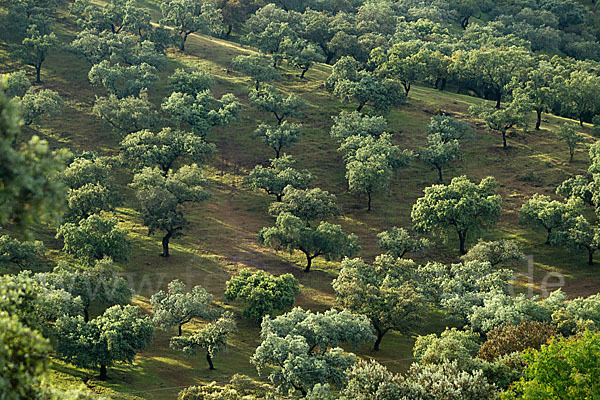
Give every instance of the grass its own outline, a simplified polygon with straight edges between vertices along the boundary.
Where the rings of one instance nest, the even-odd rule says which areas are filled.
[[[316,259],[311,274],[302,273],[303,257],[299,254],[279,253],[260,246],[256,241],[259,229],[274,222],[266,213],[271,197],[241,187],[242,177],[257,164],[266,164],[274,154],[252,133],[260,121],[275,122],[273,117],[256,111],[248,105],[247,93],[252,84],[247,77],[228,71],[231,58],[252,51],[234,43],[199,35],[191,35],[184,54],[172,50],[168,64],[161,74],[161,82],[150,90],[151,99],[157,104],[169,93],[166,78],[179,66],[194,66],[210,71],[215,77],[215,95],[233,92],[246,107],[237,123],[210,131],[208,140],[217,144],[219,153],[207,170],[212,198],[205,203],[187,207],[190,224],[183,237],[172,242],[172,258],[160,258],[160,236],[148,236],[135,209],[133,197],[126,186],[131,174],[121,170],[116,180],[122,183],[128,201],[115,212],[121,226],[128,231],[135,248],[131,260],[120,266],[136,292],[134,302],[150,313],[149,297],[176,277],[191,285],[200,284],[215,296],[220,306],[240,312],[240,304],[228,304],[223,298],[225,282],[241,268],[262,269],[275,274],[291,272],[299,279],[302,290],[296,305],[321,311],[336,304],[330,283],[338,272],[338,263]],[[475,181],[491,174],[497,178],[503,200],[503,213],[498,225],[483,234],[485,239],[508,238],[517,240],[534,259],[533,281],[519,279],[523,288],[528,284],[538,292],[543,275],[553,270],[566,276],[565,290],[572,295],[583,295],[595,292],[600,278],[597,269],[587,266],[584,254],[573,255],[545,245],[543,232],[536,232],[516,224],[520,205],[534,193],[553,194],[556,186],[566,178],[587,171],[588,158],[584,149],[578,150],[574,162],[569,164],[567,147],[558,141],[554,132],[566,119],[545,115],[542,131],[512,131],[509,135],[509,150],[502,150],[500,136],[489,133],[469,117],[468,107],[482,100],[419,86],[412,88],[408,103],[388,114],[389,128],[400,147],[416,150],[423,144],[427,125],[433,113],[442,110],[476,125],[476,134],[462,142],[462,159],[445,172],[446,179],[465,174]],[[365,212],[365,199],[347,193],[342,160],[329,133],[332,116],[354,107],[339,102],[324,91],[322,85],[330,70],[329,66],[319,65],[309,71],[305,81],[298,80],[296,71],[283,65],[283,79],[276,84],[284,91],[297,93],[309,104],[305,116],[297,120],[305,125],[302,142],[286,151],[298,159],[300,167],[308,169],[317,176],[317,185],[336,194],[345,214],[339,221],[346,231],[356,233],[363,248],[361,256],[370,260],[378,254],[375,235],[395,225],[410,227],[410,208],[425,188],[437,181],[436,172],[417,162],[409,168],[399,171],[389,193],[374,196],[372,213]],[[172,332],[158,332],[153,345],[140,354],[133,365],[119,365],[110,369],[108,383],[94,380],[95,372],[78,369],[57,360],[52,363],[53,379],[66,386],[79,385],[84,381],[95,391],[120,399],[172,399],[182,387],[212,381],[225,382],[234,372],[259,377],[249,359],[258,342],[259,328],[239,317],[239,332],[233,336],[229,349],[215,358],[216,371],[209,371],[202,356],[188,357],[169,349],[168,340]],[[87,74],[90,66],[79,57],[60,47],[49,56],[43,70],[44,87],[56,90],[65,98],[66,106],[60,118],[26,130],[25,135],[38,134],[55,146],[66,146],[76,151],[93,150],[103,154],[117,154],[119,137],[92,115],[91,108],[95,97],[103,92],[88,85]],[[391,333],[383,340],[381,352],[374,354],[366,344],[356,351],[360,356],[379,360],[395,371],[404,371],[411,363],[413,337]],[[439,241],[429,253],[417,257],[417,261],[434,260],[453,263],[458,258],[455,237],[446,243]],[[67,257],[60,252],[61,244],[50,227],[37,227],[35,233],[49,248],[48,257],[51,262]],[[19,64],[9,58],[6,43],[0,42],[0,73],[20,68]],[[432,315],[420,334],[440,331],[449,323],[439,315]],[[64,43],[74,38],[73,24],[63,15],[57,33]],[[524,264],[518,271],[526,274],[529,268]]]

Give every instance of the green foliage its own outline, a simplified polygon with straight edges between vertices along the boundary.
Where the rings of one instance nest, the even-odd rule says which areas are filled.
[[[484,241],[480,239],[477,244],[470,249],[461,259],[465,263],[472,261],[487,262],[494,266],[510,264],[524,260],[525,256],[521,250],[517,242],[510,240]]]
[[[284,39],[281,45],[283,49],[283,54],[293,66],[301,70],[300,78],[304,80],[306,72],[316,63],[325,61],[325,59],[315,45],[304,40],[293,40],[288,37]]]
[[[490,177],[484,179],[478,184],[470,182],[467,177],[463,176],[452,179],[450,185],[434,185],[424,189],[424,196],[418,199],[413,207],[411,215],[416,230],[420,232],[446,232],[450,230],[455,230],[459,238],[459,248],[461,254],[466,254],[465,243],[468,237],[476,235],[480,230],[482,226],[492,226],[498,220],[501,210],[501,197],[497,195],[496,182],[494,178]]]
[[[168,128],[163,128],[160,132],[156,133],[146,130],[140,131],[127,135],[121,143],[121,155],[124,160],[139,169],[146,167],[154,167],[158,165],[165,175],[172,169],[178,160],[185,157],[188,160],[198,164],[204,164],[216,151],[216,146],[208,143],[201,138],[190,133]]]
[[[149,101],[147,91],[143,89],[138,96],[131,96],[120,98],[112,93],[109,96],[96,98],[93,110],[94,114],[100,118],[120,134],[124,135],[153,127],[158,123],[158,114],[153,104]]]
[[[305,102],[299,98],[296,94],[289,94],[287,96],[274,86],[270,85],[266,85],[258,90],[250,92],[248,96],[251,105],[256,107],[263,112],[272,113],[280,126],[286,118],[293,117],[298,117],[302,115],[303,110],[306,106]]]
[[[0,265],[4,267],[15,265],[21,270],[28,268],[34,267],[39,263],[39,259],[44,255],[45,251],[44,244],[40,241],[20,241],[7,235],[2,235],[0,238]]]
[[[291,156],[285,154],[279,158],[271,159],[269,168],[258,165],[254,168],[244,180],[244,183],[253,189],[263,189],[267,194],[276,196],[277,201],[282,201],[284,194],[284,189],[288,186],[298,189],[307,189],[314,179],[313,175],[307,170],[295,170],[296,162]]]
[[[27,143],[16,146],[18,136],[20,132],[19,125],[19,104],[13,100],[8,100],[3,90],[0,90],[0,223],[5,224],[9,221],[21,227],[26,227],[34,222],[45,219],[59,217],[65,196],[64,185],[56,177],[64,168],[65,162],[69,154],[66,150],[51,151],[46,141],[40,140],[37,136],[33,136]],[[4,87],[4,82],[0,82],[0,87]]]
[[[346,102],[354,102],[358,103],[357,111],[361,111],[364,106],[368,104],[372,106],[377,112],[385,113],[393,107],[403,103],[405,99],[405,95],[400,90],[394,81],[387,79],[380,79],[373,74],[365,70],[361,70],[358,61],[351,57],[346,56],[341,58],[333,67],[332,72],[325,84],[326,88],[335,96]]]
[[[242,106],[233,94],[229,93],[224,95],[219,99],[214,98],[209,90],[205,90],[194,96],[186,93],[174,92],[167,98],[163,102],[161,107],[163,111],[170,115],[178,126],[184,123],[190,126],[195,134],[204,137],[211,127],[225,125],[235,120],[241,110]]]
[[[455,140],[460,140],[467,137],[473,130],[468,123],[451,117],[446,115],[434,115],[431,119],[427,127],[427,131],[428,135],[439,135],[441,141],[445,143]]]
[[[371,321],[377,333],[377,338],[374,349],[379,351],[379,346],[384,335],[391,330],[406,334],[410,332],[421,324],[428,310],[428,306],[423,296],[418,292],[413,283],[406,280],[406,272],[401,264],[395,262],[393,258],[386,256],[379,256],[371,266],[361,259],[344,259],[339,275],[332,283],[338,302],[345,308],[353,312],[367,316]]]
[[[323,220],[329,217],[341,215],[341,210],[337,204],[337,200],[336,196],[326,191],[319,188],[305,189],[300,189],[290,186],[286,186],[283,191],[283,201],[276,203],[272,203],[269,209],[270,215],[277,216],[283,213],[289,213],[299,218],[308,225],[312,222],[318,220]]]
[[[118,271],[110,258],[103,258],[94,264],[79,268],[73,267],[63,263],[59,264],[52,272],[40,274],[36,274],[36,279],[40,282],[58,290],[62,290],[71,294],[73,298],[79,298],[83,306],[84,319],[87,323],[89,319],[89,308],[93,303],[105,306],[121,305],[125,305],[129,304],[133,292],[126,279],[118,275]]]
[[[524,355],[527,363],[523,377],[502,396],[503,399],[541,399],[553,397],[560,398],[567,398],[575,400],[593,398],[600,395],[600,376],[597,368],[600,351],[600,334],[587,331],[581,337],[565,338],[554,338],[546,345],[542,346],[540,350],[529,351]]]
[[[194,97],[203,92],[212,88],[213,84],[213,80],[212,76],[204,71],[200,71],[199,69],[189,69],[177,68],[169,78],[169,83],[173,92],[177,92],[187,94]]]
[[[215,321],[209,323],[201,329],[192,333],[190,336],[182,337],[175,337],[171,339],[170,346],[175,349],[180,350],[188,354],[194,355],[198,348],[205,349],[207,353],[207,360],[211,370],[215,369],[212,362],[212,358],[226,347],[228,336],[237,330],[236,324],[233,317],[233,313],[226,312]]]
[[[315,385],[328,383],[337,388],[343,387],[347,381],[344,372],[353,365],[356,357],[351,353],[346,353],[339,346],[343,343],[351,343],[355,345],[373,339],[372,330],[369,320],[365,317],[345,311],[329,310],[322,313],[314,313],[296,307],[288,313],[273,319],[267,317],[263,320],[261,332],[262,341],[252,357],[250,362],[256,366],[259,373],[267,368],[271,369],[269,379],[278,390],[283,393],[298,390],[305,396]]]
[[[244,375],[235,374],[227,385],[219,386],[216,382],[212,382],[206,385],[188,387],[179,393],[178,400],[245,400],[249,398],[259,400],[264,400],[268,399],[272,392],[273,388],[269,385],[263,383],[259,383]]]
[[[353,234],[347,234],[342,231],[341,226],[322,221],[316,228],[308,226],[302,219],[287,212],[283,212],[277,216],[275,226],[262,228],[259,234],[259,242],[277,250],[285,249],[289,251],[299,250],[305,254],[307,261],[305,272],[309,272],[314,258],[322,256],[329,260],[354,256],[360,249],[357,236]]]
[[[537,350],[551,338],[557,335],[556,328],[545,322],[529,321],[522,321],[518,326],[508,325],[500,328],[496,328],[487,333],[487,339],[481,346],[478,353],[479,358],[490,361],[492,361],[502,356],[515,352],[520,352],[527,349],[535,349]]]
[[[549,196],[542,195],[537,193],[521,207],[519,214],[519,223],[530,227],[534,229],[542,228],[548,233],[546,243],[550,243],[552,232],[563,225],[571,216],[575,216],[580,214],[583,206],[582,201],[576,198],[569,198],[566,202],[562,202],[555,200],[551,200]]]
[[[37,90],[30,90],[21,98],[22,114],[23,121],[25,125],[29,125],[40,122],[41,117],[48,118],[52,118],[59,115],[64,105],[63,99],[54,91],[45,89]]]
[[[7,400],[18,400],[28,398],[37,398],[41,391],[40,384],[46,373],[48,359],[50,351],[49,343],[37,332],[21,324],[16,316],[2,311],[0,315],[0,374],[1,378],[0,391],[0,397]]]
[[[560,82],[559,86],[563,93],[564,99],[561,103],[563,108],[570,114],[578,119],[583,126],[583,120],[589,120],[600,111],[600,101],[595,94],[600,90],[600,78],[595,73],[582,69],[575,69],[562,81]]]
[[[24,70],[20,70],[12,73],[1,75],[5,82],[4,92],[8,98],[21,97],[25,95],[30,88],[31,84]]]
[[[560,127],[557,133],[558,137],[568,146],[570,155],[569,161],[572,162],[576,149],[584,140],[584,136],[577,132],[577,126],[573,124],[565,124]]]
[[[559,195],[567,199],[573,197],[581,199],[585,204],[595,205],[594,197],[595,187],[595,182],[590,182],[586,176],[581,175],[577,175],[564,181],[557,187],[556,192]]]
[[[139,7],[134,0],[110,0],[105,3],[98,5],[87,0],[77,0],[69,7],[69,11],[76,17],[78,25],[84,29],[100,33],[120,34],[126,32],[134,32],[142,37],[142,33],[150,31],[152,28],[150,24],[150,15],[148,11]]]
[[[138,308],[130,305],[124,306],[116,305],[107,309],[103,314],[86,323],[81,316],[60,318],[56,323],[56,328],[58,332],[58,342],[55,349],[59,355],[77,366],[89,368],[95,368],[100,367],[100,380],[107,380],[107,368],[118,362],[132,363],[138,351],[142,350],[150,344],[153,338],[154,330],[150,318],[146,316],[142,316]]]
[[[580,333],[587,329],[590,330],[598,331],[600,327],[600,295],[597,294],[586,297],[580,297],[570,300],[561,308],[555,311],[552,316],[552,323],[556,325],[559,332],[565,336],[569,336],[573,334]]]
[[[202,286],[194,286],[190,292],[185,292],[186,286],[181,280],[174,280],[169,283],[167,293],[161,290],[153,295],[150,300],[153,312],[153,323],[163,329],[177,327],[179,336],[182,334],[182,326],[190,322],[195,318],[207,319],[211,319],[217,316],[216,310],[211,307],[212,297]]]
[[[298,282],[291,274],[286,274],[276,277],[261,271],[254,273],[247,269],[243,269],[238,275],[231,278],[226,285],[225,297],[231,300],[239,299],[246,303],[246,307],[243,312],[244,317],[260,322],[264,316],[288,311],[293,305],[295,300],[295,295],[300,293]]]
[[[368,116],[355,111],[351,112],[342,111],[338,116],[333,116],[334,124],[331,129],[330,133],[332,137],[338,140],[343,141],[352,136],[372,136],[377,138],[383,134],[387,127],[387,121],[382,116]]]
[[[272,126],[265,124],[260,124],[255,133],[257,136],[263,138],[266,145],[274,149],[276,153],[276,158],[280,157],[283,147],[288,147],[293,145],[300,141],[302,124],[288,123],[288,121],[283,121],[280,125]]]
[[[470,365],[477,365],[472,359],[477,355],[480,348],[480,335],[471,331],[464,331],[453,328],[446,328],[440,335],[432,334],[417,337],[413,349],[413,354],[420,364],[442,364],[446,362],[457,362],[463,370],[468,370]]]
[[[183,205],[189,202],[200,202],[205,200],[210,196],[203,188],[205,180],[200,169],[196,164],[183,166],[177,171],[170,170],[166,177],[161,169],[146,167],[133,177],[133,182],[130,186],[136,190],[136,195],[140,204],[140,209],[144,225],[148,227],[150,235],[158,230],[166,232],[162,240],[163,249],[162,256],[169,257],[169,239],[182,235],[181,231],[188,223],[184,216]]]
[[[573,252],[577,252],[583,250],[587,251],[588,255],[588,264],[593,266],[593,257],[595,252],[600,249],[600,228],[597,224],[592,224],[582,215],[571,216],[558,227],[555,231],[550,234],[550,244],[557,246],[564,246]]]
[[[64,244],[63,250],[88,263],[92,263],[95,260],[99,260],[107,256],[117,260],[127,260],[131,251],[131,244],[127,238],[127,233],[119,228],[116,218],[105,218],[97,214],[93,214],[77,223],[65,223],[58,228],[56,238],[63,238]]]
[[[432,243],[426,238],[418,238],[412,237],[410,233],[404,228],[392,227],[391,230],[382,232],[377,235],[378,245],[381,249],[386,251],[389,256],[402,258],[407,253],[412,253],[424,251],[431,247]]]
[[[261,53],[258,54],[242,55],[235,57],[232,61],[232,68],[250,77],[254,83],[255,90],[259,90],[262,83],[268,83],[280,79],[280,76],[276,69],[272,67],[272,59]]]
[[[117,63],[112,65],[107,59],[91,67],[88,75],[90,83],[94,86],[102,86],[110,94],[114,95],[120,99],[126,98],[132,96],[139,96],[142,91],[149,88],[159,80],[156,68],[146,63],[130,66]]]
[[[502,108],[494,107],[490,104],[486,103],[482,103],[471,107],[470,110],[473,115],[483,120],[486,124],[488,130],[500,132],[502,136],[504,149],[508,148],[507,141],[507,133],[508,129],[518,126],[523,126],[526,122],[526,112],[527,104],[523,98],[514,98],[511,103]]]

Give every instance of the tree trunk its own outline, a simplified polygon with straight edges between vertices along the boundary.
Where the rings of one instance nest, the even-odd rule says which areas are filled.
[[[232,32],[233,26],[232,24],[228,24],[228,28],[226,34],[225,33],[225,38],[229,38]]]
[[[377,338],[374,344],[374,346],[373,350],[375,351],[379,351],[380,349],[380,345],[385,334],[385,331],[380,331],[378,328],[377,331]]]
[[[579,117],[579,122],[581,127],[583,127],[583,121],[584,123],[583,119],[583,115],[582,113]]]
[[[502,131],[503,147],[505,149],[507,149],[507,145],[506,132],[505,130]]]
[[[209,353],[207,353],[206,358],[209,365],[209,369],[211,370],[215,370],[215,368],[213,364],[212,359]]]
[[[360,103],[356,110],[358,112],[360,112],[363,108],[365,105],[364,103]]]
[[[189,34],[187,33],[182,33],[182,36],[183,40],[181,42],[180,47],[180,51],[184,52],[185,48],[185,43]]]
[[[589,250],[588,248],[588,265],[592,265],[594,264],[593,260],[594,250]]]
[[[42,68],[41,64],[36,66],[35,65],[36,73],[36,80],[35,82],[39,84],[40,82],[41,84],[41,68]]]
[[[300,79],[304,79],[305,75],[308,70],[309,69],[302,69],[302,72],[300,76]]]
[[[99,380],[104,381],[106,381],[108,377],[107,376],[107,366],[105,365],[101,365],[100,367],[100,371]]]
[[[537,115],[537,119],[535,128],[536,130],[540,130],[542,114],[542,111],[540,110],[536,110]]]
[[[178,336],[182,336],[182,324],[179,324],[178,329]]]
[[[547,238],[545,244],[550,244],[550,240],[552,231],[552,228],[548,228],[550,229],[547,229]]]
[[[330,64],[334,56],[334,54],[332,53],[327,53],[326,60],[326,64]]]
[[[459,237],[459,250],[461,255],[465,255],[467,252],[465,247],[466,237],[466,232],[463,233],[461,232],[458,233]]]
[[[259,91],[260,87],[260,81],[258,80],[256,80],[255,85],[255,90],[258,91]]]
[[[411,86],[410,82],[403,82],[402,84],[405,90],[406,97],[408,98],[409,93],[411,88]]]
[[[168,257],[170,256],[169,251],[169,243],[171,236],[172,238],[173,233],[172,231],[168,231],[166,235],[163,237],[162,242],[163,252],[161,256],[164,257]]]
[[[276,159],[279,159],[280,157],[281,148],[274,148],[274,149],[276,153]]]
[[[305,272],[307,273],[310,272],[310,269],[312,265],[312,257],[310,257],[307,253],[306,255],[307,263],[305,268],[304,271]]]
[[[569,162],[572,162],[574,157],[574,153],[575,149],[574,148],[570,148],[570,157]]]
[[[276,200],[277,202],[281,202],[282,200],[283,195],[281,194],[277,194],[276,196]]]
[[[444,91],[447,83],[447,79],[446,78],[442,78],[440,91]]]
[[[502,94],[503,93],[499,92],[496,95],[496,109],[500,109],[501,108],[501,104]]]
[[[368,206],[367,211],[370,212],[371,210],[371,205],[372,199],[371,192],[369,192],[367,193],[368,197]]]
[[[438,173],[439,183],[443,183],[443,179],[442,168],[441,166],[436,166],[436,167],[438,171]]]
[[[84,320],[85,322],[89,322],[89,314],[88,307],[84,307]]]
[[[469,20],[470,17],[463,17],[461,21],[461,26],[463,30],[466,30],[467,26],[468,26]]]

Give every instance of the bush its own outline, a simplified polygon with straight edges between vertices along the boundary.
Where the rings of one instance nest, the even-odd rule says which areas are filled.
[[[485,360],[492,361],[502,356],[515,352],[520,352],[526,349],[538,349],[550,338],[557,334],[556,328],[549,324],[544,322],[530,321],[523,321],[518,326],[510,325],[500,328],[495,328],[488,333],[487,340],[479,350],[479,357]]]

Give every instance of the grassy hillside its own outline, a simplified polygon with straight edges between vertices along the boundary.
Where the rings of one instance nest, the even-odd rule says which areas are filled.
[[[296,305],[322,311],[336,304],[330,282],[337,273],[338,263],[315,259],[313,272],[302,273],[303,255],[274,252],[257,244],[257,231],[273,222],[266,212],[271,198],[261,193],[250,191],[241,185],[244,175],[257,164],[265,164],[274,154],[252,133],[260,121],[275,122],[270,115],[262,114],[248,105],[247,94],[251,84],[246,77],[228,70],[232,57],[253,51],[234,43],[195,34],[189,38],[185,54],[173,50],[168,66],[161,72],[161,82],[149,92],[156,105],[168,94],[167,77],[178,67],[186,65],[209,71],[215,76],[215,95],[233,92],[246,107],[238,122],[209,132],[207,140],[217,144],[219,151],[209,168],[211,200],[188,209],[190,224],[183,237],[172,242],[172,256],[167,259],[159,257],[160,237],[148,235],[135,208],[134,197],[126,185],[132,177],[124,170],[118,178],[127,201],[116,213],[122,227],[128,230],[134,251],[129,262],[120,265],[136,292],[135,303],[149,311],[149,296],[177,277],[190,285],[200,284],[213,294],[221,305],[239,313],[239,307],[223,300],[225,282],[241,268],[263,269],[274,274],[292,272],[300,282],[302,293]],[[462,143],[462,159],[446,172],[446,179],[465,174],[475,181],[491,174],[497,178],[503,200],[503,213],[498,225],[484,237],[517,239],[526,253],[534,257],[534,287],[538,287],[542,276],[548,271],[558,271],[566,276],[565,290],[572,295],[589,294],[600,282],[599,271],[586,265],[586,258],[544,245],[545,236],[517,225],[517,213],[522,203],[534,193],[553,194],[555,189],[566,177],[587,171],[587,152],[580,149],[572,163],[568,163],[568,148],[557,139],[554,132],[563,119],[546,115],[542,131],[512,131],[509,136],[509,150],[502,150],[500,137],[486,131],[475,120],[476,134]],[[373,212],[366,213],[365,200],[347,193],[344,167],[335,142],[329,136],[332,116],[354,107],[339,103],[322,88],[331,67],[320,65],[308,72],[306,80],[300,80],[293,69],[283,66],[283,79],[276,84],[284,91],[298,93],[307,103],[302,142],[287,151],[317,177],[316,185],[336,194],[345,213],[340,222],[345,231],[357,234],[363,249],[361,256],[369,260],[379,253],[374,235],[395,225],[409,228],[411,207],[424,188],[437,182],[436,172],[416,161],[410,168],[399,171],[390,194],[374,196]],[[209,371],[202,356],[189,358],[168,348],[168,340],[172,332],[158,332],[153,345],[139,356],[133,366],[120,366],[109,370],[110,381],[87,380],[95,374],[56,361],[53,365],[55,377],[67,385],[85,380],[93,390],[120,398],[172,399],[182,387],[209,381],[226,382],[234,372],[259,377],[248,360],[258,343],[259,328],[239,317],[239,331],[233,338],[230,348],[215,358],[216,371]],[[67,103],[60,118],[26,130],[26,134],[39,134],[55,146],[68,147],[75,151],[92,150],[102,154],[117,154],[119,137],[91,114],[94,97],[102,93],[89,85],[86,74],[90,67],[82,58],[60,48],[48,58],[43,73],[43,86],[58,91]],[[433,113],[442,110],[460,119],[471,120],[467,107],[482,100],[423,87],[416,87],[411,91],[408,103],[387,115],[390,129],[400,147],[416,150],[424,143],[426,127]],[[367,346],[356,351],[361,357],[374,357],[394,371],[405,370],[411,363],[411,338],[391,333],[383,342],[381,351],[375,355]],[[446,243],[437,242],[434,249],[417,260],[457,261],[456,242]],[[40,227],[36,233],[48,245],[50,262],[64,256],[57,251],[62,247],[51,227]],[[0,41],[0,73],[22,68],[8,57],[8,45]],[[57,28],[61,41],[67,44],[74,36],[74,26],[65,16]],[[429,323],[419,334],[438,331],[450,323],[433,314]]]

